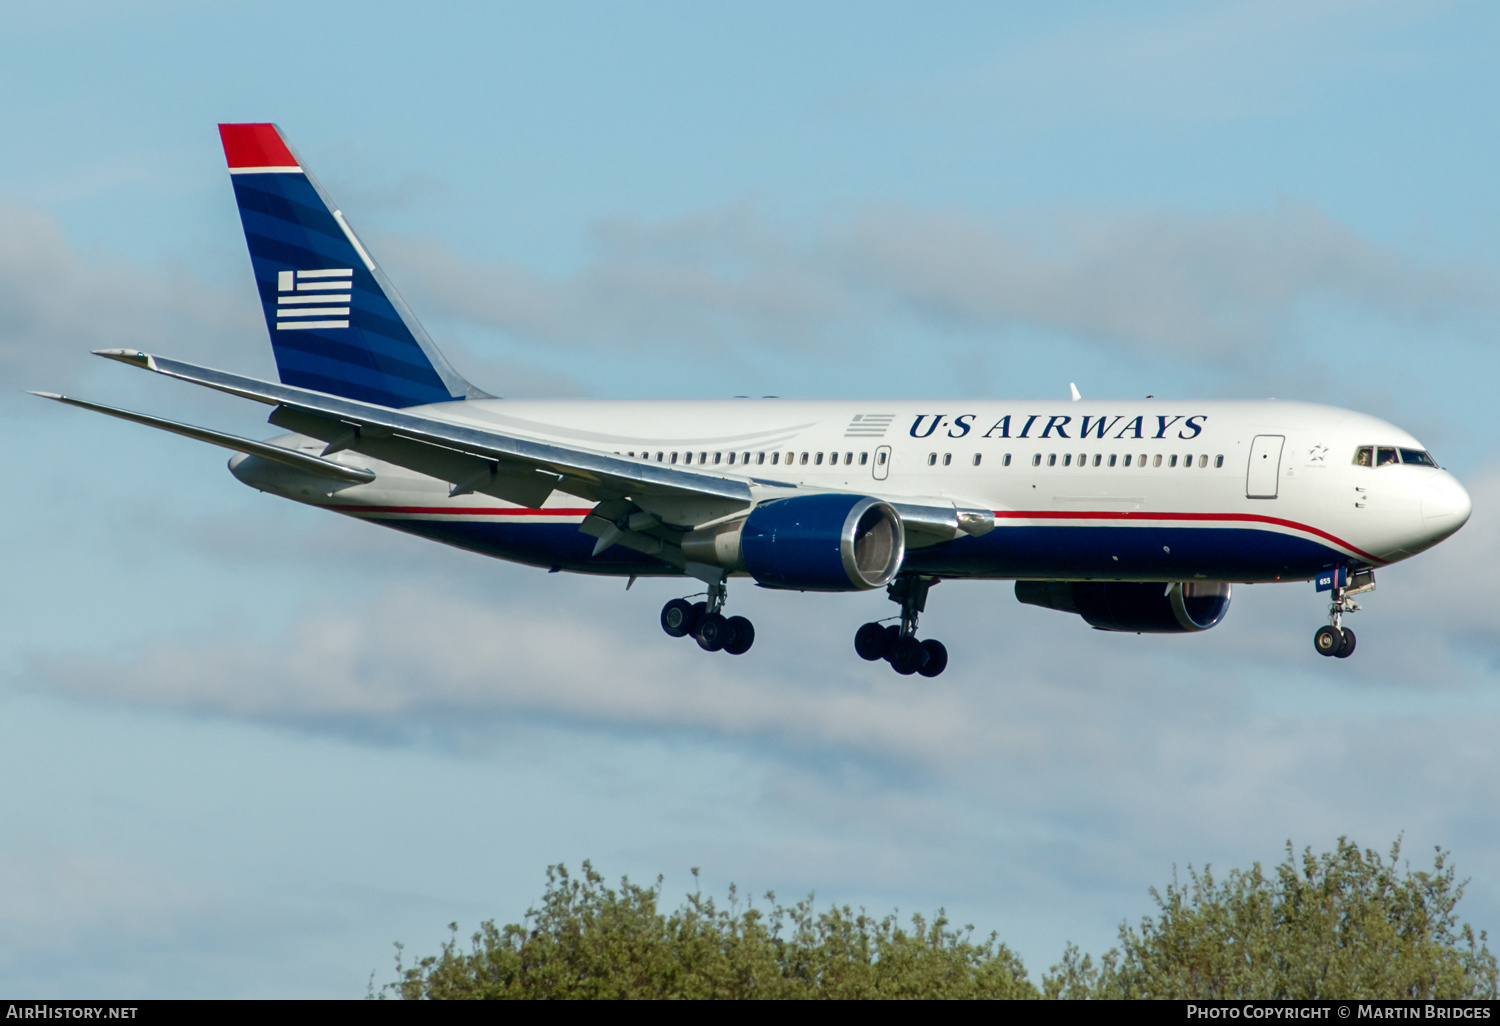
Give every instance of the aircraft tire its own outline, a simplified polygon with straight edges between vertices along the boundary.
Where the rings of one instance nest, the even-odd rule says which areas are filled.
[[[1341,631],[1343,644],[1335,654],[1336,658],[1347,658],[1354,653],[1356,646],[1356,638],[1354,632],[1348,628],[1342,628]]]
[[[864,660],[875,661],[887,657],[891,640],[888,635],[886,627],[876,622],[865,623],[855,634],[855,652]]]
[[[945,646],[940,642],[934,639],[927,639],[920,643],[927,658],[917,671],[923,676],[931,678],[940,675],[945,669],[948,663],[948,654]]]
[[[928,654],[918,640],[910,636],[899,638],[892,647],[888,657],[893,668],[898,674],[910,675],[919,671],[925,664]]]
[[[661,628],[671,637],[680,638],[692,633],[699,617],[692,604],[681,598],[668,601],[661,610]]]
[[[1314,638],[1315,649],[1321,656],[1336,656],[1344,644],[1343,636],[1340,630],[1330,625],[1325,625],[1316,632]]]
[[[729,636],[722,646],[722,650],[732,655],[741,655],[748,651],[753,644],[755,637],[755,632],[752,622],[747,618],[739,615],[728,618],[726,622]]]
[[[697,626],[694,636],[701,649],[712,652],[723,649],[732,632],[727,620],[720,614],[714,613],[703,616]]]

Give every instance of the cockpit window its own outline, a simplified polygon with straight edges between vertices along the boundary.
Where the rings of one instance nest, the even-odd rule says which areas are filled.
[[[1437,463],[1429,453],[1423,450],[1391,447],[1361,446],[1356,449],[1353,462],[1355,466],[1368,467],[1381,467],[1400,464],[1438,467]]]

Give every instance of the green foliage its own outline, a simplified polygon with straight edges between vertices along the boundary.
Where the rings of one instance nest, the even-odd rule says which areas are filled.
[[[1399,840],[1385,857],[1341,838],[1335,852],[1297,854],[1289,841],[1285,860],[1268,877],[1258,864],[1217,881],[1209,866],[1167,886],[1165,894],[1151,888],[1158,914],[1120,927],[1120,944],[1097,962],[1071,944],[1044,978],[1042,994],[1029,982],[1020,959],[994,936],[976,943],[972,927],[953,929],[941,910],[931,922],[915,915],[905,930],[893,915],[878,920],[844,906],[816,913],[811,898],[785,908],[768,892],[769,912],[742,905],[733,886],[725,909],[695,893],[668,915],[659,911],[661,879],[648,889],[623,880],[617,892],[585,861],[581,879],[552,866],[541,907],[529,910],[522,925],[486,922],[462,951],[455,926],[441,953],[407,968],[397,953],[398,981],[383,989],[404,998],[983,998],[1368,999],[1496,999],[1499,973],[1485,935],[1459,923],[1455,909],[1465,890],[1439,848],[1432,871],[1415,871],[1401,861]]]
[[[651,889],[623,880],[618,891],[604,886],[603,878],[585,861],[581,878],[572,877],[563,866],[549,867],[547,889],[540,908],[529,910],[523,924],[484,923],[466,951],[459,949],[456,923],[441,953],[406,968],[398,952],[398,982],[386,988],[407,999],[560,998],[1018,998],[1038,996],[1019,959],[993,936],[981,943],[972,940],[972,928],[953,930],[941,912],[930,922],[914,915],[908,932],[891,915],[878,921],[846,906],[815,914],[811,899],[784,908],[768,893],[769,913],[741,906],[733,887],[725,909],[695,893],[668,915],[658,911],[661,879]]]
[[[1231,871],[1221,884],[1206,866],[1200,874],[1190,868],[1187,887],[1174,880],[1163,896],[1153,887],[1158,917],[1143,919],[1138,929],[1121,924],[1119,948],[1109,951],[1097,965],[1071,945],[1043,981],[1046,996],[1070,998],[1303,999],[1496,998],[1497,961],[1468,924],[1459,927],[1455,909],[1464,889],[1439,848],[1433,870],[1413,872],[1399,861],[1399,840],[1386,859],[1341,837],[1336,852],[1315,855],[1307,848],[1299,859],[1289,842],[1286,858],[1268,879],[1257,862],[1250,871]]]

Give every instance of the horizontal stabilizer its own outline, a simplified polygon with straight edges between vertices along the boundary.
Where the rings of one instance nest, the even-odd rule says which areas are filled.
[[[511,483],[529,474],[546,486],[596,502],[611,498],[629,497],[642,504],[660,499],[692,500],[667,519],[679,525],[695,525],[749,508],[754,502],[750,484],[744,479],[645,462],[616,455],[518,437],[423,413],[408,412],[130,350],[98,350],[96,354],[181,380],[308,415],[293,428],[287,414],[277,410],[272,422],[337,445],[463,487],[479,472],[481,461],[494,462],[491,484],[477,483],[474,489],[505,497]],[[316,435],[313,418],[326,420],[327,431]],[[463,457],[463,466],[455,466],[454,456]]]
[[[239,452],[258,456],[320,476],[350,483],[368,483],[377,475],[366,469],[345,466],[332,461],[279,446],[252,440],[204,428],[111,407],[50,392],[32,391],[34,395],[152,427]]]

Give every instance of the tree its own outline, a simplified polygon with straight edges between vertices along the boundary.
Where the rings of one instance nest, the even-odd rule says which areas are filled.
[[[1105,955],[1098,966],[1071,945],[1043,981],[1045,993],[1054,997],[1217,999],[1496,998],[1498,965],[1485,944],[1488,936],[1458,922],[1455,910],[1464,890],[1442,849],[1437,849],[1433,871],[1414,871],[1400,860],[1399,839],[1386,859],[1341,837],[1335,852],[1314,855],[1309,847],[1298,857],[1289,841],[1286,858],[1268,878],[1257,862],[1249,872],[1234,870],[1220,884],[1207,866],[1200,874],[1190,867],[1187,887],[1173,879],[1164,896],[1153,887],[1158,916],[1143,919],[1137,929],[1121,924],[1120,946]]]
[[[984,942],[973,941],[971,928],[953,930],[941,911],[930,921],[913,915],[909,932],[892,915],[879,920],[845,906],[815,914],[811,898],[785,908],[768,892],[769,913],[741,906],[733,886],[726,909],[694,892],[670,915],[658,912],[661,878],[649,889],[622,879],[619,891],[604,886],[603,878],[585,861],[581,878],[575,878],[561,865],[551,867],[541,907],[529,910],[523,923],[497,927],[493,920],[483,923],[466,952],[459,947],[456,923],[441,953],[405,967],[398,944],[398,981],[386,988],[404,998],[896,998],[901,997],[1022,998],[1039,996],[1020,960],[992,935]]]

